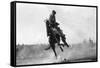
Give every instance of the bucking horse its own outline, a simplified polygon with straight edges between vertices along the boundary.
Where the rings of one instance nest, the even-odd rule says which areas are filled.
[[[51,48],[52,48],[53,51],[57,59],[57,54],[55,48],[56,43],[60,48],[63,53],[63,48],[61,47],[64,47],[66,45],[68,47],[70,46],[66,43],[64,35],[62,36],[58,30],[57,29],[57,28],[51,26],[51,23],[50,25],[49,20],[46,20],[45,23],[46,23],[47,35],[49,38],[49,42],[50,46],[44,50],[47,50]],[[60,38],[62,38],[62,40],[64,43],[65,44],[60,44]]]

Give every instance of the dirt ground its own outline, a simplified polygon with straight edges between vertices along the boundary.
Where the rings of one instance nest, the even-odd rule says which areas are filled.
[[[23,65],[36,64],[40,64],[55,63],[61,63],[66,62],[66,63],[70,62],[74,62],[89,61],[95,61],[97,57],[96,52],[96,44],[94,43],[88,42],[85,42],[81,43],[69,45],[72,47],[69,48],[65,46],[63,49],[64,51],[62,52],[59,47],[59,46],[56,45],[56,50],[58,57],[56,58],[54,54],[54,53],[51,48],[49,50],[45,50],[45,47],[46,49],[49,45],[44,44],[38,45],[39,44],[33,45],[21,45],[17,46],[17,50],[16,53],[17,51],[16,61],[17,65]]]

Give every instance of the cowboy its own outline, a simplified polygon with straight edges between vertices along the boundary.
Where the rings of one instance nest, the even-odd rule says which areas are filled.
[[[49,22],[51,26],[51,27],[55,27],[57,23],[58,24],[60,24],[56,22],[56,17],[55,19],[56,11],[54,10],[52,10],[52,13],[49,18]]]
[[[55,14],[56,16],[56,11],[54,10],[53,9],[52,13],[49,18],[49,22],[51,23],[55,23],[56,21]]]

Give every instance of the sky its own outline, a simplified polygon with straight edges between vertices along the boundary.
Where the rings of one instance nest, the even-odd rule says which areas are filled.
[[[46,31],[46,25],[44,21],[46,20],[44,19],[48,19],[50,14],[51,14],[52,10],[55,10],[56,12],[56,18],[57,22],[61,23],[60,24],[59,26],[60,26],[63,31],[63,32],[66,36],[66,40],[69,44],[78,43],[82,42],[84,40],[88,40],[90,38],[95,41],[96,41],[96,8],[90,7],[83,7],[71,6],[67,6],[51,5],[35,4],[19,3],[17,3],[16,22],[16,39],[17,44],[41,44],[48,43],[48,39]]]

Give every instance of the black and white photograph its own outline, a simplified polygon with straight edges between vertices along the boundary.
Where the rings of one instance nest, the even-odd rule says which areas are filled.
[[[97,8],[96,7],[80,6],[63,5],[49,4],[43,4],[37,3],[39,4],[33,3],[16,3],[16,65],[27,65],[46,64],[52,64],[59,63],[57,64],[67,63],[65,64],[69,63],[78,62],[78,63],[83,62],[90,62],[97,61],[97,24],[96,17],[97,19],[96,13]]]

